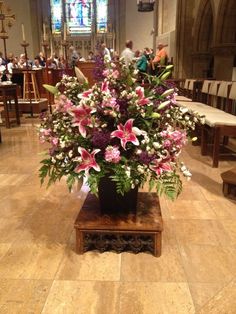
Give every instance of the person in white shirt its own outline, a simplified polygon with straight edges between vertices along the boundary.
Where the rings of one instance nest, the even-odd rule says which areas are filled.
[[[7,65],[8,72],[11,74],[13,73],[13,68],[18,68],[18,62],[17,58],[14,57],[11,62],[10,61]]]
[[[125,62],[126,66],[127,66],[131,63],[134,58],[134,52],[132,50],[133,46],[133,42],[131,40],[127,40],[125,46],[127,47],[122,51],[121,56],[121,58],[123,58]]]
[[[109,49],[107,48],[105,43],[102,43],[101,46],[101,53],[103,57],[110,61],[111,59],[111,57]]]

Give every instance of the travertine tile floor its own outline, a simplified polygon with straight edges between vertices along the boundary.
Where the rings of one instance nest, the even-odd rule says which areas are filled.
[[[86,190],[69,194],[64,181],[50,188],[40,187],[38,176],[38,171],[42,148],[38,141],[36,133],[36,122],[27,120],[22,126],[9,129],[2,128],[3,141],[0,145],[0,313],[85,314],[184,314],[188,313],[211,314],[236,314],[236,203],[222,196],[222,185],[220,173],[236,165],[236,162],[221,161],[219,169],[212,169],[210,157],[200,157],[199,148],[189,145],[182,156],[193,172],[192,180],[184,183],[184,191],[175,203],[161,199],[164,224],[162,256],[158,259],[148,254],[87,253],[81,256],[75,254],[75,237],[73,225],[75,219],[86,195]]]

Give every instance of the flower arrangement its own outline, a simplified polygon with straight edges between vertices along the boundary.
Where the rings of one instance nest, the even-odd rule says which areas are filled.
[[[150,190],[154,189],[160,194],[165,193],[169,198],[174,199],[178,196],[182,188],[181,173],[189,178],[191,175],[187,168],[178,160],[182,147],[187,143],[187,138],[195,128],[195,124],[200,122],[201,117],[189,113],[186,108],[178,107],[175,100],[176,90],[166,82],[172,66],[167,66],[164,72],[157,77],[147,77],[147,83],[143,84],[138,80],[139,74],[132,63],[128,68],[121,60],[118,65],[105,61],[106,68],[103,72],[103,80],[90,88],[79,83],[76,78],[65,76],[57,86],[48,88],[55,94],[55,107],[52,114],[44,115],[39,129],[40,141],[49,143],[50,147],[40,169],[41,183],[49,176],[49,185],[66,176],[69,190],[77,180],[81,182],[85,176],[92,193],[97,194],[100,179],[107,175],[116,183],[117,193],[123,194],[137,186],[141,187],[148,181]]]

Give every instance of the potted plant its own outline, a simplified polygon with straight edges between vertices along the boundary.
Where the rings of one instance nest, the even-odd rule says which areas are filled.
[[[111,189],[114,188],[117,194],[126,197],[126,201],[130,199],[125,193],[136,191],[148,181],[150,191],[154,190],[159,194],[165,193],[170,199],[175,199],[182,190],[181,172],[186,178],[191,176],[190,171],[178,160],[183,146],[187,143],[187,138],[195,128],[195,124],[201,122],[201,117],[189,113],[187,109],[179,107],[175,102],[176,89],[166,81],[172,66],[167,66],[164,72],[158,77],[147,77],[145,85],[138,81],[138,73],[133,63],[127,68],[121,60],[120,63],[105,62],[105,69],[102,74],[104,79],[90,88],[85,84],[80,84],[76,78],[64,76],[61,82],[55,87],[48,87],[55,95],[55,107],[52,114],[43,115],[39,129],[40,141],[49,143],[49,147],[40,169],[41,183],[47,176],[49,185],[65,176],[67,184],[70,190],[76,181],[81,182],[85,177],[92,193],[99,195],[98,190],[102,199],[106,190],[111,196]],[[117,196],[112,196],[112,204]]]

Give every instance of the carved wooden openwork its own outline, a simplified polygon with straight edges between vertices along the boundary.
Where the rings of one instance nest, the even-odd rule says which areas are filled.
[[[162,220],[159,200],[155,193],[138,193],[138,206],[136,214],[119,214],[119,208],[117,211],[117,215],[102,215],[101,212],[98,199],[89,193],[79,214],[75,222],[76,236],[76,249],[79,254],[83,254],[85,251],[96,250],[100,252],[113,251],[119,253],[127,251],[135,253],[143,252],[147,252],[151,253],[155,256],[161,256],[161,246]]]

